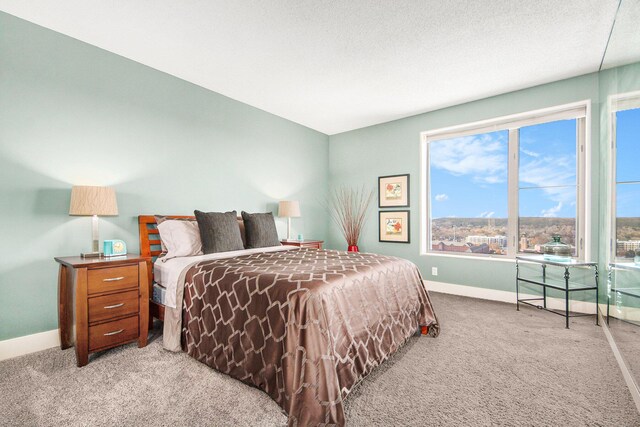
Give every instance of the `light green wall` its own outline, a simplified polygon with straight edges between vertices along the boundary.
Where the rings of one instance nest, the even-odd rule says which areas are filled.
[[[515,291],[515,268],[513,262],[471,258],[459,258],[419,255],[420,235],[419,219],[420,181],[420,132],[589,99],[591,100],[591,172],[589,177],[593,196],[589,211],[591,215],[591,257],[605,266],[601,241],[606,242],[603,226],[610,216],[603,208],[608,196],[605,190],[608,164],[606,136],[600,135],[601,123],[600,106],[608,95],[617,91],[639,89],[640,63],[600,73],[595,73],[518,91],[382,124],[335,135],[330,137],[330,172],[332,188],[338,185],[366,185],[376,188],[378,176],[409,173],[411,177],[411,244],[378,243],[377,218],[378,213],[377,202],[369,210],[369,220],[360,243],[361,250],[399,256],[409,259],[419,266],[425,279],[489,289]],[[331,230],[330,247],[344,248],[343,240],[334,226]],[[438,277],[431,276],[431,267],[438,267]],[[600,89],[603,78],[606,82],[606,89]]]
[[[238,209],[253,211],[274,210],[278,199],[293,198],[301,201],[304,216],[293,221],[293,232],[328,240],[328,247],[344,249],[341,237],[328,224],[322,204],[329,183],[376,186],[378,176],[402,173],[411,173],[411,244],[379,243],[377,235],[377,207],[371,206],[369,220],[360,243],[361,250],[401,256],[418,264],[425,279],[506,291],[514,290],[514,267],[512,262],[419,255],[419,175],[420,132],[587,99],[592,101],[591,139],[592,237],[591,250],[604,267],[605,224],[609,219],[605,205],[608,197],[608,170],[606,97],[613,93],[640,89],[640,64],[617,68],[477,101],[329,137],[102,50],[0,12],[0,216],[0,240],[0,340],[56,328],[56,267],[53,256],[76,254],[90,247],[90,219],[67,216],[70,190],[72,184],[112,185],[118,192],[120,216],[101,219],[101,237],[125,239],[131,252],[138,251],[136,215],[158,213],[190,213],[194,208],[215,210]],[[439,267],[439,276],[431,277],[431,266]],[[280,234],[285,233],[285,222],[278,220]]]
[[[101,219],[101,237],[125,239],[131,252],[138,252],[137,214],[190,214],[194,208],[205,210],[273,211],[279,198],[300,199],[303,217],[293,221],[293,232],[324,239],[327,229],[326,217],[319,205],[328,187],[328,139],[325,135],[105,51],[0,12],[0,218],[0,340],[57,328],[57,267],[53,256],[74,255],[90,249],[90,218],[68,216],[71,184],[111,185],[117,190],[120,216]],[[281,236],[287,231],[283,220],[277,219]]]

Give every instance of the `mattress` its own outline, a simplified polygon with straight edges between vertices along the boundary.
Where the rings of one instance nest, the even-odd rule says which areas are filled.
[[[155,282],[154,282],[153,286],[152,299],[155,302],[162,305],[165,305],[166,293],[166,288],[159,284]]]
[[[176,309],[176,290],[179,279],[184,270],[188,267],[198,262],[205,261],[228,258],[265,252],[283,251],[297,249],[295,246],[274,246],[269,247],[216,253],[196,256],[184,257],[178,257],[166,260],[163,258],[158,258],[154,263],[154,282],[162,286],[166,290],[163,305]]]

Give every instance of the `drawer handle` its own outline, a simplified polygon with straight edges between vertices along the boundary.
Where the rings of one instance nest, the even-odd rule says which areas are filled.
[[[102,280],[105,282],[110,282],[122,280],[126,277],[122,276],[119,276],[121,277],[109,278]]]
[[[120,303],[118,304],[106,306],[104,306],[104,309],[112,309],[116,308],[121,307],[125,304],[124,303]]]
[[[105,333],[104,336],[111,336],[119,334],[123,332],[124,330],[125,329],[121,329],[116,331]]]

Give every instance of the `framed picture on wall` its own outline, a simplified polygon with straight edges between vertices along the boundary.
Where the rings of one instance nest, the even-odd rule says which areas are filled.
[[[410,243],[410,233],[409,210],[396,210],[394,211],[379,211],[379,242]]]
[[[404,175],[383,176],[379,177],[378,187],[379,189],[379,208],[392,207],[409,207],[409,174],[402,174]]]

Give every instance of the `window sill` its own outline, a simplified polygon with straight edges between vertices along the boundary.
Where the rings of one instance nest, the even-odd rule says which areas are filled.
[[[452,254],[446,253],[428,252],[424,252],[419,255],[424,256],[428,256],[460,259],[473,260],[491,261],[506,262],[515,263],[515,258],[504,257],[479,255],[472,255]]]

